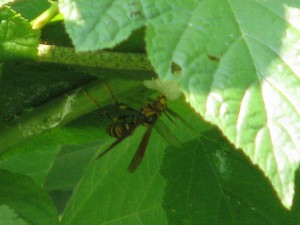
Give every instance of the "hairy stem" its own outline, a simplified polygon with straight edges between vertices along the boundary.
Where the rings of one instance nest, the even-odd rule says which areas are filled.
[[[137,53],[131,53],[109,52],[105,51],[83,52],[76,52],[73,48],[53,46],[49,45],[44,45],[40,44],[38,50],[38,57],[37,59],[39,62],[56,63],[67,65],[71,65],[91,67],[106,69],[110,69],[124,71],[153,71],[153,69],[145,54]]]

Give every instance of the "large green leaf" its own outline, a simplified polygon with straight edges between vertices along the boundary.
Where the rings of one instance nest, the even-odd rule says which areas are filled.
[[[1,32],[0,39],[0,61],[6,60],[10,60],[31,59],[35,57],[37,53],[37,48],[39,41],[40,31],[32,29],[30,23],[8,7],[2,7],[0,10],[0,34]]]
[[[34,183],[33,180],[25,176],[8,172],[4,170],[0,170],[0,205],[6,205],[13,209],[17,215],[29,224],[38,225],[53,225],[58,224],[58,216],[55,208],[50,198],[47,193]]]
[[[165,184],[164,180],[159,173],[159,166],[162,160],[163,150],[166,145],[159,135],[154,131],[151,138],[146,155],[143,162],[137,170],[132,174],[127,172],[127,168],[145,129],[139,127],[132,136],[126,139],[106,155],[98,160],[91,163],[83,178],[76,189],[66,209],[62,219],[62,224],[66,225],[85,224],[93,225],[94,224],[109,224],[113,225],[120,224],[124,225],[147,224],[151,225],[156,224],[162,225],[167,224],[166,217],[161,205],[164,192]]]
[[[298,63],[300,30],[298,22],[300,18],[300,2],[295,0],[283,1],[244,0],[178,1],[145,1],[143,3],[144,12],[150,22],[148,27],[146,40],[149,57],[161,78],[177,80],[194,108],[207,120],[219,126],[232,143],[243,149],[253,162],[259,166],[271,181],[283,203],[286,207],[291,208],[294,192],[294,174],[300,159],[299,123],[300,119],[299,110],[300,101],[299,94],[300,76]],[[181,76],[172,75],[171,67],[172,63],[179,65],[183,72]]]
[[[64,16],[66,28],[72,39],[75,46],[76,50],[80,51],[95,50],[102,48],[114,47],[115,45],[128,38],[131,32],[144,24],[144,16],[141,8],[140,1],[134,0],[117,0],[113,1],[109,0],[104,0],[100,1],[96,0],[60,0],[60,11]]]
[[[299,219],[298,211],[287,211],[279,202],[276,195],[271,186],[256,167],[252,166],[244,157],[225,141],[223,137],[214,130],[203,133],[203,137],[186,143],[180,148],[173,149],[167,148],[162,167],[161,172],[167,182],[165,192],[163,205],[171,225],[189,225],[198,224],[223,225],[241,224],[245,225],[266,224],[273,225],[288,224],[293,225],[300,224]]]

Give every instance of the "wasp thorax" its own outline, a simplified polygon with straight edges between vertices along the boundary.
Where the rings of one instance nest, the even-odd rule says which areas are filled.
[[[166,99],[164,95],[161,95],[154,101],[152,103],[148,103],[144,105],[142,109],[140,111],[141,117],[142,115],[141,121],[143,125],[152,125],[156,122],[158,118],[161,114],[163,112],[166,110]]]

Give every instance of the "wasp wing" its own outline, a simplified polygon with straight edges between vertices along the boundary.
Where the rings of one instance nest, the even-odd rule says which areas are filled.
[[[158,120],[155,125],[155,129],[166,142],[172,146],[177,147],[178,147],[182,144],[181,143],[180,141],[172,130],[172,128],[164,123],[163,120]]]
[[[129,173],[130,172],[134,172],[140,164],[142,161],[145,154],[146,148],[150,138],[152,132],[153,126],[154,125],[149,125],[142,139],[134,156],[133,157],[131,162],[128,168]]]
[[[129,130],[122,136],[116,140],[104,151],[97,156],[96,159],[98,159],[105,155],[107,153],[120,143],[129,136],[132,135],[133,131],[136,129],[137,125],[130,128],[132,129]]]

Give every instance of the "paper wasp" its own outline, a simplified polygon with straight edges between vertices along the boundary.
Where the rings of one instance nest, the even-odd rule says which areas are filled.
[[[147,127],[142,139],[134,155],[128,168],[128,172],[134,172],[142,161],[145,154],[146,148],[150,138],[154,125],[162,113],[166,113],[167,107],[167,103],[165,95],[159,95],[155,100],[151,102],[146,102],[140,110],[136,110],[129,107],[121,104],[115,101],[115,105],[119,108],[120,114],[116,118],[112,118],[108,115],[112,122],[107,128],[107,133],[111,136],[117,138],[108,148],[98,155],[96,159],[98,159],[103,156],[126,138],[130,136],[138,126],[142,125]],[[101,107],[86,93],[86,94],[101,110]],[[126,111],[126,113],[123,112]]]

